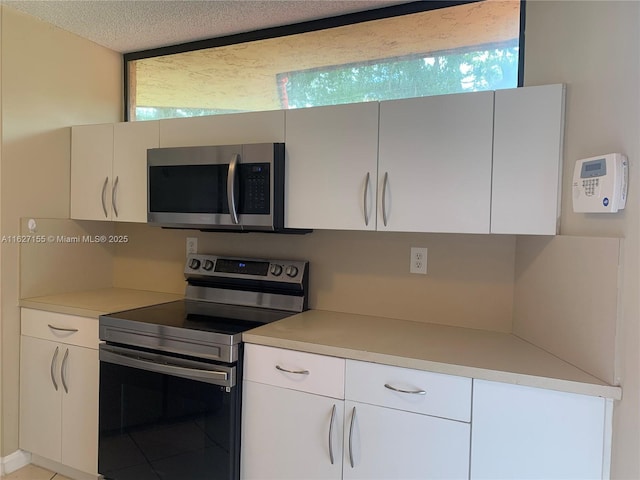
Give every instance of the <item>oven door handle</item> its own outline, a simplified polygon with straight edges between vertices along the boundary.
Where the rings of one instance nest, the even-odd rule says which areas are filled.
[[[218,370],[213,370],[196,368],[189,366],[184,366],[171,362],[165,362],[159,363],[153,360],[144,358],[136,352],[128,353],[111,349],[105,345],[100,345],[99,360],[118,365],[140,369],[153,372],[186,378],[192,380],[201,381],[231,387],[233,382],[230,378],[229,372]]]

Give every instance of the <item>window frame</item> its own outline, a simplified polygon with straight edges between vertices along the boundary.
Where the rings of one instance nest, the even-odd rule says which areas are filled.
[[[124,121],[130,121],[129,63],[132,61],[205,49],[225,46],[292,35],[327,29],[371,21],[474,3],[482,2],[484,0],[444,0],[426,1],[422,0],[408,3],[303,22],[218,37],[127,53],[123,54],[123,65]],[[524,79],[524,51],[526,16],[526,0],[519,0],[520,6],[520,14],[517,87],[522,87]]]

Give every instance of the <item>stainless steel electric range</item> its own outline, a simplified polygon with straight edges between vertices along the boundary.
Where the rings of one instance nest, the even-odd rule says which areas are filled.
[[[213,255],[190,255],[184,271],[187,284],[184,300],[130,310],[101,316],[99,320],[100,345],[99,472],[105,479],[122,480],[237,480],[240,476],[240,426],[243,347],[241,332],[307,310],[309,267],[308,262],[221,257]]]

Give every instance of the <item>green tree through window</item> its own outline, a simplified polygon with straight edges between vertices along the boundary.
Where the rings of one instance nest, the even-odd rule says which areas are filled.
[[[397,59],[384,59],[378,63],[372,62],[333,66],[325,68],[279,74],[277,79],[280,90],[281,105],[284,109],[370,101],[376,101],[516,87],[518,72],[518,51],[517,40],[510,44],[478,47],[472,51],[456,52],[443,52]]]

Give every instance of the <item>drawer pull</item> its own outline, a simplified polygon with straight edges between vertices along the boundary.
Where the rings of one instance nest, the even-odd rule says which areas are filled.
[[[398,392],[402,393],[420,395],[426,395],[426,391],[419,389],[421,390],[406,390],[398,388],[388,384],[384,384],[385,388]]]
[[[53,330],[58,331],[66,332],[70,332],[74,333],[79,331],[78,329],[72,328],[67,328],[57,327],[50,324],[48,324],[48,327]]]
[[[351,468],[355,468],[355,464],[353,452],[353,432],[355,424],[356,418],[356,408],[354,405],[353,409],[350,424],[349,435],[348,439],[349,455],[349,460]]]
[[[61,367],[61,378],[62,384],[66,393],[67,393],[68,395],[69,391],[66,381],[66,366],[68,358],[69,352],[69,351],[68,347],[63,358],[62,364]]]
[[[56,391],[58,391],[58,386],[55,377],[55,372],[54,374],[56,362],[59,350],[59,347],[56,347],[54,354],[52,357],[52,359],[50,367],[50,373],[52,382]]]
[[[336,406],[334,403],[332,410],[330,422],[329,435],[329,447],[330,461],[332,465],[334,464],[333,441],[332,442],[333,436],[333,432],[336,413]]]
[[[302,375],[308,375],[311,373],[307,370],[292,370],[286,369],[280,366],[281,365],[276,365],[275,368],[280,371],[293,374]]]

